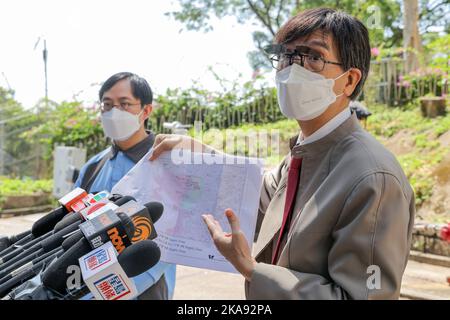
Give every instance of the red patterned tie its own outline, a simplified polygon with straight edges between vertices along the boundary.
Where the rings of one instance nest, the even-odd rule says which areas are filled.
[[[279,236],[274,254],[272,258],[272,264],[276,264],[278,258],[280,247],[284,233],[288,231],[295,200],[299,181],[301,164],[302,164],[302,158],[296,158],[292,157],[288,174],[286,198],[281,229],[280,230]]]

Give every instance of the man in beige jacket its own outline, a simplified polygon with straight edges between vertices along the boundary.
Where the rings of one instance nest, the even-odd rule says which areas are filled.
[[[359,96],[368,73],[370,62],[370,49],[367,29],[357,19],[338,11],[320,8],[305,11],[290,19],[277,33],[274,46],[267,48],[277,72],[276,78],[279,105],[283,114],[298,121],[301,131],[300,135],[291,140],[291,151],[277,168],[265,175],[261,192],[256,244],[252,255],[247,241],[240,230],[238,219],[230,208],[225,213],[231,225],[232,233],[226,235],[212,215],[204,215],[204,220],[218,249],[246,279],[246,295],[248,299],[397,299],[408,257],[415,211],[413,191],[395,157],[359,125],[355,114],[351,114],[348,104]],[[191,146],[199,143],[188,138],[168,135],[156,136],[152,160],[162,152],[174,148]]]

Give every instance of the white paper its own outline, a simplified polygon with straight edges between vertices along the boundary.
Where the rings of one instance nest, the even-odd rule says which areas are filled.
[[[193,159],[200,160],[193,163],[181,164],[171,158],[171,152],[166,152],[151,163],[148,159],[151,151],[113,187],[112,193],[133,196],[141,205],[154,200],[164,204],[164,213],[155,225],[158,236],[155,240],[161,249],[161,261],[183,265],[228,272],[237,272],[234,268],[216,249],[201,215],[206,213],[214,215],[226,233],[231,231],[224,213],[226,208],[231,208],[239,218],[241,227],[251,248],[254,236],[262,181],[263,165],[261,159],[238,157],[227,155],[223,164],[213,163],[217,157],[209,154],[191,153],[184,150],[184,159]]]

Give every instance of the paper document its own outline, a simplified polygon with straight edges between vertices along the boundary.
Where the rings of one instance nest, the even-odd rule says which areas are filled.
[[[206,213],[214,215],[221,225],[225,232],[230,232],[229,224],[224,212],[226,208],[232,208],[239,218],[241,226],[251,249],[253,242],[262,181],[263,167],[262,160],[253,158],[246,158],[227,155],[221,156],[223,164],[214,163],[214,155],[187,152],[188,158],[204,159],[196,163],[181,163],[172,159],[171,152],[163,153],[156,161],[148,161],[151,151],[140,161],[114,186],[112,193],[132,196],[141,204],[153,201],[160,201],[164,206],[164,213],[155,225],[158,236],[155,240],[161,249],[161,261],[171,263],[228,272],[237,272],[234,268],[216,249],[201,215]]]

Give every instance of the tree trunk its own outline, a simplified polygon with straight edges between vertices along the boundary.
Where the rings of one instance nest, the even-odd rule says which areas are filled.
[[[404,13],[403,16],[403,22],[404,26],[403,31],[403,46],[405,50],[404,56],[405,60],[406,68],[406,72],[410,72],[415,70],[419,68],[420,64],[419,58],[418,56],[422,50],[418,25],[419,15],[418,0],[403,0]]]

